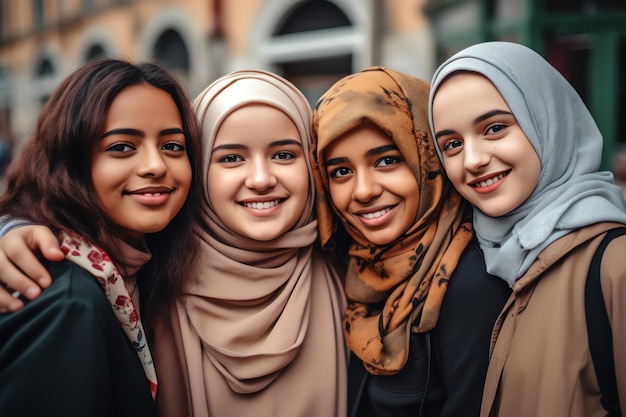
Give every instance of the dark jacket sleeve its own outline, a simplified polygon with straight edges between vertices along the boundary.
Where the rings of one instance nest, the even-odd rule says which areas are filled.
[[[483,389],[488,364],[489,348],[493,326],[511,291],[503,280],[487,274],[483,258],[477,243],[473,241],[464,253],[450,281],[442,306],[437,326],[437,331],[441,377],[446,395],[441,417],[468,417],[479,416]]]
[[[50,271],[54,278],[53,284],[37,299],[28,303],[21,311],[0,315],[0,416],[91,416],[130,415],[133,411],[139,415],[152,415],[150,409],[154,407],[141,365],[124,334],[101,287],[88,273],[68,261],[51,265]]]

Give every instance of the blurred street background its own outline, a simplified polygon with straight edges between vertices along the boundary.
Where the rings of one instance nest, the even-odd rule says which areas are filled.
[[[438,64],[465,46],[484,40],[508,40],[522,43],[536,50],[561,71],[582,96],[604,136],[602,168],[613,171],[618,181],[626,188],[626,137],[621,128],[626,119],[626,0],[123,0],[0,0],[0,175],[28,138],[42,105],[58,83],[72,71],[89,60],[103,56],[110,56],[163,63],[182,81],[192,98],[211,82],[231,70],[247,68],[266,69],[283,75],[303,90],[312,105],[329,86],[341,77],[370,66],[381,65],[411,74],[429,81]]]

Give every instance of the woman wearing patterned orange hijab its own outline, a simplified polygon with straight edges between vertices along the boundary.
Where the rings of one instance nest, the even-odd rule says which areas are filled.
[[[427,110],[429,87],[422,80],[378,66],[341,79],[319,100],[313,116],[313,141],[311,156],[316,183],[318,217],[322,246],[332,249],[345,230],[352,240],[349,265],[345,283],[349,304],[344,320],[344,334],[353,354],[349,378],[351,414],[360,416],[447,415],[477,416],[488,359],[489,336],[494,322],[508,295],[508,288],[486,273],[483,261],[472,239],[471,214],[465,203],[444,176],[434,145],[430,138]]]

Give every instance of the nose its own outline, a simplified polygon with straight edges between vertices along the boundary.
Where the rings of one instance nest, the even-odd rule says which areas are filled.
[[[164,156],[159,147],[145,147],[143,152],[142,152],[140,165],[138,171],[140,176],[152,177],[159,178],[165,175],[167,171],[167,165],[164,159]]]
[[[263,158],[256,158],[251,161],[250,167],[250,171],[247,176],[245,183],[246,187],[260,191],[262,191],[274,187],[277,183],[277,179],[271,168],[269,163]]]
[[[365,203],[381,195],[382,191],[382,187],[376,179],[375,175],[368,170],[360,170],[355,173],[355,181],[353,191],[353,199],[356,201]]]
[[[464,145],[463,154],[464,152],[464,163],[466,171],[476,171],[485,166],[489,163],[491,157],[490,154],[486,148],[485,143],[481,143],[481,141],[471,140],[466,139]]]

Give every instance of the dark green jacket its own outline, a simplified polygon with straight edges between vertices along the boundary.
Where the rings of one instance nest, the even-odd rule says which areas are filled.
[[[28,302],[24,308],[14,313],[0,314],[0,416],[62,416],[66,417],[135,416],[155,416],[155,409],[143,368],[132,346],[116,318],[100,284],[87,271],[68,261],[48,265],[54,283],[35,300]]]

